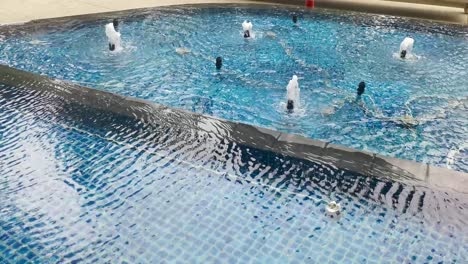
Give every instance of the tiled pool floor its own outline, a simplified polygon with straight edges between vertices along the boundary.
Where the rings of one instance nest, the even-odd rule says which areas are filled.
[[[316,261],[323,263],[387,263],[462,262],[467,259],[467,195],[448,190],[440,191],[421,185],[393,181],[384,177],[368,177],[334,168],[330,166],[287,157],[242,146],[214,134],[156,121],[151,123],[81,106],[59,96],[26,89],[27,83],[21,88],[0,86],[0,155],[2,162],[0,181],[0,263],[60,263],[64,262],[103,263],[223,262],[234,263],[296,263]],[[334,220],[325,214],[324,204],[331,199],[339,201],[343,207],[342,217]]]

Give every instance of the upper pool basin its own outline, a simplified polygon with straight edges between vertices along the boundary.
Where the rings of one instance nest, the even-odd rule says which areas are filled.
[[[385,16],[327,11],[310,12],[300,9],[261,8],[257,6],[226,7],[214,6],[180,6],[109,15],[53,20],[0,29],[0,63],[37,73],[128,96],[133,96],[166,105],[295,134],[395,157],[408,159],[468,172],[468,162],[466,149],[468,140],[466,110],[468,99],[468,29],[464,27],[422,22]],[[119,18],[123,47],[122,52],[109,52],[104,26],[114,18]],[[286,111],[286,86],[293,75],[298,75],[301,92],[300,108],[291,114]],[[413,56],[404,60],[398,57],[400,42],[408,35],[415,40]],[[252,20],[255,37],[247,40],[243,38],[241,25],[244,20]],[[356,87],[363,80],[367,86],[362,101],[356,101]],[[219,56],[223,57],[223,69],[216,70],[214,60]],[[294,12],[299,18],[298,24],[293,24],[291,17]],[[404,123],[406,118],[416,125],[408,127]]]

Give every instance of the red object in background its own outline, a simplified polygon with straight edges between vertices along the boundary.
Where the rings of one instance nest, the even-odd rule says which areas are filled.
[[[305,4],[307,8],[314,8],[315,2],[314,0],[306,0],[306,3]]]

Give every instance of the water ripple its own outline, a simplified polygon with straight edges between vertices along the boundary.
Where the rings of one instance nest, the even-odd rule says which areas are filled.
[[[450,191],[443,191],[412,183],[392,181],[384,176],[368,177],[343,171],[328,165],[299,160],[247,147],[227,139],[234,128],[221,122],[200,119],[197,131],[183,114],[169,109],[158,109],[150,122],[78,105],[65,97],[27,89],[32,83],[25,83],[23,87],[0,86],[0,262],[67,263],[120,262],[145,263],[170,261],[193,262],[222,262],[231,260],[269,262],[367,262],[384,260],[395,263],[435,261],[463,262],[467,257],[468,196]],[[458,142],[463,142],[466,102],[454,103],[452,95],[421,100],[426,90],[411,96],[403,86],[385,86],[400,89],[399,93],[383,90],[374,98],[377,104],[385,106],[399,96],[415,105],[413,111],[426,115],[440,114],[444,110],[448,118],[433,126],[425,126],[403,134],[399,128],[364,121],[361,125],[349,122],[352,111],[345,111],[344,117],[328,117],[327,130],[319,123],[313,131],[322,137],[337,138],[352,145],[364,141],[360,147],[365,148],[377,139],[388,140],[389,151],[398,153],[394,135],[417,139],[414,147],[409,140],[404,147],[409,149],[419,147],[430,153],[436,143],[418,138],[422,134],[438,137],[437,144],[452,144],[454,151],[460,149]],[[142,20],[130,20],[122,27],[146,29],[150,25],[159,25],[167,32],[149,42],[171,42],[152,52],[173,53],[173,42],[195,50],[204,44],[198,21],[207,17],[195,9],[188,13],[183,8],[168,14],[156,12]],[[211,96],[227,103],[218,110],[215,99],[211,110],[215,113],[228,113],[256,122],[252,116],[256,108],[263,108],[259,115],[261,122],[287,126],[285,120],[279,120],[266,110],[263,101],[253,102],[242,98],[241,94],[264,95],[227,78],[224,85],[233,91],[240,89],[235,99],[222,89]],[[154,70],[147,68],[155,77],[155,84],[144,74],[130,80],[145,82],[146,87],[164,86],[170,101],[192,104],[200,107],[209,96],[197,88],[208,84],[201,81],[192,89],[176,89],[169,83],[160,83],[158,78],[175,76],[169,63],[184,60],[179,55],[166,58],[169,69]],[[321,62],[321,58],[298,55],[309,65],[324,63],[331,80],[338,83],[349,74],[340,70],[344,61],[336,54]],[[177,31],[171,23],[172,15],[179,19],[191,16],[184,34],[188,36],[196,35],[197,42],[178,43]],[[324,204],[335,199],[344,207],[341,219],[332,219],[325,215]],[[369,26],[368,39],[377,38],[381,31],[374,27],[399,26],[397,22],[377,19]],[[254,43],[247,43],[227,34],[232,50],[241,47],[244,52],[252,52]],[[324,95],[311,90],[309,94],[318,100],[307,104],[312,109],[335,96],[333,91]],[[158,94],[141,88],[138,82],[125,84],[125,93]],[[70,23],[74,33],[99,38],[89,27]],[[243,9],[236,9],[236,15],[226,16],[226,20],[233,22],[252,14]],[[338,34],[344,33],[329,25],[337,22],[325,16],[316,21]],[[253,68],[249,61],[243,60],[238,63],[245,68],[245,73],[255,75],[260,69]],[[272,17],[285,24],[276,30],[288,32],[283,10]],[[112,70],[101,71],[89,66],[89,72],[82,74],[96,77],[95,73],[112,74]],[[105,52],[90,49],[82,56],[108,56]],[[322,31],[314,31],[314,37],[324,43],[327,39]],[[233,59],[226,58],[226,70],[236,69]],[[444,28],[433,27],[432,31],[420,33],[432,36]],[[196,62],[179,70],[199,70]],[[274,105],[273,97],[264,96],[265,104]],[[381,107],[388,114],[395,113],[395,107]],[[349,52],[335,40],[335,48],[343,52]],[[280,84],[275,98],[282,98],[283,88]],[[123,57],[142,51],[144,44]],[[209,56],[216,56],[209,46],[204,48]],[[268,83],[283,83],[269,75]],[[459,122],[448,132],[444,132],[451,122]],[[283,79],[290,73],[277,69]],[[225,29],[226,24],[221,23],[213,29]],[[368,129],[367,137],[362,136],[361,129]],[[270,20],[265,20],[265,25],[276,25]],[[141,63],[151,67],[151,59]],[[69,34],[56,28],[56,34]],[[121,65],[133,65],[130,59]],[[113,85],[114,92],[124,90]],[[293,63],[286,56],[284,64]],[[461,149],[455,157],[466,154]],[[271,43],[281,51],[282,45]],[[56,82],[57,89],[66,84]],[[308,89],[305,84],[304,93],[307,99]],[[55,43],[54,36],[46,43]],[[375,53],[384,48],[377,45]],[[103,83],[111,81],[101,76]],[[211,46],[216,41],[207,39]],[[366,66],[363,71],[374,71]],[[149,113],[156,109],[144,108]],[[440,157],[440,152],[429,155]],[[266,58],[262,52],[257,58]],[[307,123],[303,127],[315,127]],[[262,30],[261,22],[256,29]],[[190,82],[183,87],[192,87]]]

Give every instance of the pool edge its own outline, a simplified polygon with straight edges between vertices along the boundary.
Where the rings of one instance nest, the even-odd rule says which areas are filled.
[[[468,14],[464,13],[463,8],[448,7],[441,5],[420,4],[404,2],[381,0],[315,0],[315,8],[333,9],[338,10],[351,11],[365,13],[387,15],[401,17],[405,17],[426,20],[435,21],[468,26]],[[271,3],[300,6],[305,6],[305,0],[254,0],[267,3]]]
[[[411,181],[415,184],[426,184],[441,189],[451,190],[461,193],[468,194],[468,173],[461,172],[407,160],[389,157],[374,153],[354,149],[328,142],[311,139],[298,135],[279,132],[269,129],[195,113],[151,102],[146,100],[120,95],[83,86],[12,68],[5,65],[0,65],[0,83],[20,88],[32,89],[40,91],[46,91],[72,98],[85,106],[115,114],[144,120],[148,122],[153,122],[162,110],[168,110],[184,116],[184,124],[191,128],[215,134],[242,145],[287,156],[330,165],[334,167],[368,176],[388,178],[398,181]],[[24,87],[25,80],[28,87]]]
[[[378,14],[412,18],[464,25],[468,25],[468,14],[465,13],[463,8],[453,7],[449,7],[442,5],[434,5],[383,0],[315,0],[315,8],[321,8],[343,10],[366,13]],[[300,7],[305,7],[305,0],[200,0],[196,1],[186,0],[171,0],[161,3],[149,1],[125,4],[121,6],[112,6],[96,5],[93,10],[91,5],[81,10],[77,7],[68,9],[58,13],[50,13],[42,14],[38,11],[33,11],[33,14],[25,15],[14,14],[17,9],[21,9],[21,4],[13,7],[5,6],[4,9],[15,8],[2,20],[0,17],[0,25],[8,25],[22,23],[26,23],[39,20],[102,14],[113,12],[119,12],[167,6],[188,5],[199,5],[216,4],[220,5],[235,4],[241,4],[245,5],[252,4],[271,5],[271,4]]]

